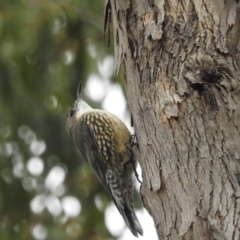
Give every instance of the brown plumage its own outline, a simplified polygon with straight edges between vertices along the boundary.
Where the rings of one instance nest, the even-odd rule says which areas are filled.
[[[133,194],[134,190],[133,169],[133,165],[130,161],[134,161],[131,149],[129,145],[131,134],[123,122],[116,116],[103,110],[93,109],[86,103],[85,103],[78,94],[78,97],[73,106],[69,109],[69,113],[66,120],[66,126],[68,133],[73,140],[83,159],[88,163],[94,174],[110,195],[128,227],[135,236],[142,235],[143,231],[134,211],[133,206]]]

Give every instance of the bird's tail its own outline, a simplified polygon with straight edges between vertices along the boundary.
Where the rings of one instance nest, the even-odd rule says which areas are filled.
[[[116,175],[109,171],[108,171],[106,175],[109,189],[108,187],[108,192],[110,192],[113,200],[116,206],[123,218],[126,224],[134,236],[138,237],[138,234],[143,235],[143,230],[134,211],[133,206],[133,193],[134,189],[133,184],[132,177],[131,175],[127,175],[124,184],[119,184],[121,183],[121,179],[119,180],[116,176]],[[129,179],[127,179],[128,176]],[[124,189],[124,191],[121,190]]]
[[[133,209],[129,209],[125,204],[123,211],[120,211],[126,224],[130,230],[133,234],[134,236],[138,237],[138,234],[143,235],[143,230],[135,213]]]

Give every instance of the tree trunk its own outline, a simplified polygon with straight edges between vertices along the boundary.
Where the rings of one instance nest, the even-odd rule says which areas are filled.
[[[208,239],[240,239],[240,190],[239,186],[240,180],[240,89],[239,85],[240,49],[239,41],[240,29],[240,5],[237,0],[150,0],[146,1],[132,0],[109,0],[107,6],[112,15],[115,49],[116,73],[122,63],[125,69],[126,85],[129,106],[133,116],[135,130],[139,146],[135,151],[142,169],[143,181],[141,192],[144,206],[153,217],[159,239],[187,239],[191,240]]]

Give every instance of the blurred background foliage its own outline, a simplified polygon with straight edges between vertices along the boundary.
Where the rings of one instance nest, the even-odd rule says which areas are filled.
[[[68,109],[75,99],[78,82],[87,80],[91,73],[98,74],[97,62],[101,62],[105,57],[113,53],[113,49],[107,47],[107,41],[103,36],[104,1],[96,0],[10,0],[0,0],[0,7],[0,230],[0,240],[16,239],[20,240],[35,239],[49,239],[53,240],[78,239],[86,240],[115,239],[108,231],[104,223],[104,210],[109,202],[109,198],[93,176],[87,165],[83,164],[71,140],[68,136],[65,129],[65,118]],[[99,107],[102,102],[93,102],[85,95],[89,103],[95,107]]]

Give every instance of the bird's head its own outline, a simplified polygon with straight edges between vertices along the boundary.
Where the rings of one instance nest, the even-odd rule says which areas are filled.
[[[81,116],[81,115],[87,111],[93,109],[82,99],[81,92],[81,81],[78,87],[77,94],[77,98],[73,105],[68,109],[68,112],[66,120],[66,126],[68,134],[71,135],[70,133],[71,129],[76,123]]]

